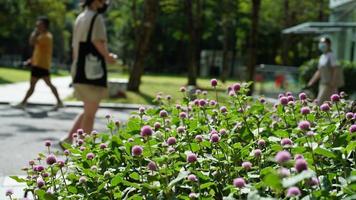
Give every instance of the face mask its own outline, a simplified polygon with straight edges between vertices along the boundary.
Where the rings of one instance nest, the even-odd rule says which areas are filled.
[[[327,51],[327,45],[324,43],[319,43],[318,47],[320,51],[325,52]]]
[[[109,5],[108,1],[107,3],[106,1],[103,6],[96,11],[100,14],[105,13]]]

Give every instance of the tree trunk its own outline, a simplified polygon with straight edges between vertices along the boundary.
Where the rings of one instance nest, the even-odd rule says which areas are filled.
[[[148,51],[149,45],[150,47],[151,36],[154,30],[157,15],[159,6],[159,0],[144,0],[144,13],[143,17],[142,24],[138,33],[137,43],[136,50],[136,54],[133,66],[130,75],[128,86],[128,90],[139,92],[139,86],[141,82],[141,77],[143,73],[144,69],[144,62]]]
[[[282,64],[285,65],[289,65],[289,57],[290,39],[290,35],[288,34],[282,36],[282,50],[281,54],[282,58]],[[284,28],[288,28],[291,24],[290,22],[289,7],[289,0],[284,0],[283,8],[284,12]]]
[[[195,22],[193,12],[193,1],[195,0],[185,0],[184,4],[184,8],[187,18],[187,26],[189,35],[188,54],[188,85],[191,85],[196,86],[197,72],[197,55],[196,57],[197,51],[197,34],[195,26]]]
[[[229,63],[229,53],[232,49],[231,47],[235,45],[232,41],[232,36],[234,35],[230,34],[235,32],[232,28],[233,26],[234,12],[236,12],[236,7],[235,9],[234,1],[226,0],[224,0],[220,3],[224,4],[222,6],[222,20],[223,40],[223,61],[221,77],[220,77],[222,82],[225,83],[227,78],[229,75],[230,68]]]
[[[258,30],[259,12],[261,1],[262,0],[252,0],[252,20],[250,36],[250,40],[248,50],[248,55],[249,53],[248,60],[248,66],[247,64],[248,70],[248,81],[252,81],[254,80],[255,71],[255,67],[257,62],[257,44]],[[253,82],[252,82],[248,95],[252,95],[254,89],[254,85]]]

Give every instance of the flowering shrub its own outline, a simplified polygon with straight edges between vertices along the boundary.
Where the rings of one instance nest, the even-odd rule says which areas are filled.
[[[355,113],[345,111],[347,102],[341,97],[334,97],[321,108],[317,106],[304,94],[300,94],[297,101],[290,93],[280,94],[280,103],[271,105],[261,98],[256,100],[246,95],[248,84],[233,84],[228,91],[230,102],[226,105],[221,105],[218,100],[218,95],[215,100],[203,99],[203,94],[197,94],[194,98],[189,96],[185,88],[181,88],[183,101],[172,107],[171,102],[161,99],[160,107],[147,109],[142,107],[123,126],[108,115],[108,133],[93,133],[87,134],[80,130],[74,136],[74,144],[68,146],[63,156],[53,154],[50,142],[46,142],[48,155],[41,154],[36,161],[30,161],[26,170],[28,175],[27,179],[12,177],[18,181],[27,183],[27,190],[35,194],[37,199],[233,199],[260,199],[264,197],[280,199],[288,198],[325,199],[333,199],[352,198],[356,191],[355,148],[356,117]],[[215,78],[211,83],[214,89],[219,86]]]

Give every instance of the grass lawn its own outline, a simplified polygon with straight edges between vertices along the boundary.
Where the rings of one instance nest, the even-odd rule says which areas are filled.
[[[25,81],[29,81],[30,76],[30,72],[29,68],[24,69],[9,67],[0,67],[0,84],[8,84],[12,83]],[[68,72],[64,71],[59,71],[59,72],[55,74],[50,74],[54,77],[63,76],[68,75]]]
[[[153,101],[158,93],[161,92],[163,98],[168,95],[172,95],[172,102],[176,102],[177,100],[181,100],[182,94],[179,90],[181,86],[185,86],[187,82],[187,77],[183,76],[163,75],[144,75],[142,78],[142,82],[140,86],[140,91],[139,93],[127,91],[126,94],[126,98],[112,98],[104,99],[103,102],[118,103],[148,104],[153,104]],[[214,90],[210,86],[210,79],[204,78],[198,78],[198,85],[201,90],[208,90],[208,98],[215,99],[215,94]],[[222,100],[227,98],[226,91],[227,86],[234,83],[234,81],[229,80],[224,86],[220,81],[218,87],[218,92],[221,99]],[[109,78],[128,78],[128,74],[110,73]],[[72,96],[66,100],[71,101],[75,100]]]

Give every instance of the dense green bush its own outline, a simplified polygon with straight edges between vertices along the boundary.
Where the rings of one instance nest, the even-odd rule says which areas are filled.
[[[262,99],[256,99],[246,96],[247,84],[237,84],[229,87],[229,102],[226,106],[219,103],[217,95],[215,100],[206,99],[206,92],[197,92],[197,99],[191,100],[184,88],[181,88],[183,101],[176,105],[172,105],[172,98],[156,98],[162,103],[157,108],[142,108],[130,118],[125,125],[118,123],[113,116],[107,116],[108,124],[108,133],[96,133],[86,134],[80,129],[74,137],[74,145],[68,145],[63,161],[58,159],[59,155],[53,155],[50,142],[46,142],[48,155],[40,154],[39,159],[31,162],[27,169],[28,179],[13,178],[20,182],[25,182],[28,190],[35,194],[37,199],[97,199],[103,200],[120,199],[259,199],[263,197],[271,199],[333,199],[354,198],[356,191],[355,147],[356,117],[354,113],[347,113],[343,110],[346,106],[345,100],[334,94],[333,102],[323,104],[320,108],[302,93],[297,101],[290,93],[280,94],[279,104],[271,105]]]
[[[356,93],[356,62],[344,61],[340,61],[340,65],[343,69],[345,81],[345,85],[341,89],[341,90],[351,94],[352,93]],[[299,73],[300,80],[302,84],[306,85],[313,75],[314,73],[317,69],[318,63],[318,59],[313,59],[304,63],[299,69]],[[318,89],[318,84],[316,84],[312,87],[312,91],[316,94]]]

